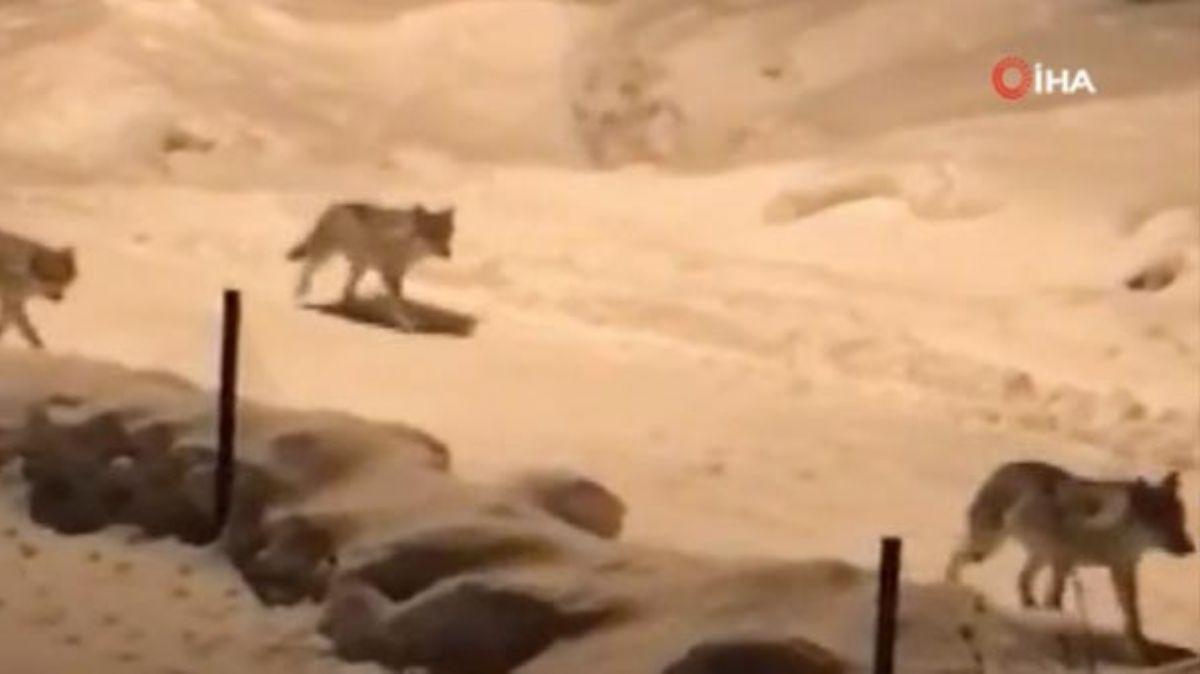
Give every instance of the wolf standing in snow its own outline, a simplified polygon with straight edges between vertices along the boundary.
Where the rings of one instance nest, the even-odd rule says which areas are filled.
[[[1125,619],[1125,632],[1140,657],[1149,657],[1149,643],[1143,633],[1138,603],[1136,567],[1143,553],[1156,548],[1180,556],[1196,552],[1186,530],[1184,506],[1179,496],[1179,476],[1174,472],[1157,485],[1140,479],[1133,481],[1096,481],[1079,478],[1056,466],[1038,462],[1009,463],[997,469],[981,487],[968,511],[968,534],[951,559],[946,579],[957,583],[963,565],[984,561],[1010,536],[1019,540],[1029,556],[1018,578],[1019,598],[1025,607],[1034,607],[1033,585],[1039,573],[1049,565],[1053,578],[1044,604],[1055,609],[1061,609],[1066,580],[1076,566],[1107,566]]]
[[[54,248],[5,232],[0,232],[0,336],[14,323],[19,332],[32,347],[40,349],[44,346],[26,311],[26,303],[31,297],[40,296],[59,302],[64,298],[66,289],[75,279],[77,272],[74,251],[70,248]]]
[[[430,211],[419,205],[413,208],[388,208],[362,203],[341,202],[331,205],[324,211],[307,237],[287,253],[288,260],[303,262],[296,294],[301,298],[309,292],[314,273],[335,254],[341,254],[350,265],[342,296],[343,303],[353,302],[359,281],[369,269],[378,273],[393,303],[393,319],[399,327],[410,331],[415,328],[405,312],[403,298],[403,284],[406,273],[418,261],[429,256],[451,258],[451,242],[454,231],[454,210]]]

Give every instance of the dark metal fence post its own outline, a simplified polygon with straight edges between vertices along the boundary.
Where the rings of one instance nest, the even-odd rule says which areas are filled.
[[[894,668],[897,621],[899,601],[902,541],[898,538],[888,536],[882,542],[875,651],[874,674],[893,674]]]
[[[241,319],[241,292],[234,290],[225,290],[223,298],[223,320],[220,365],[220,375],[218,409],[218,446],[214,485],[215,535],[219,536],[224,528],[229,516],[235,467],[235,442],[237,423],[237,403],[238,365]]]

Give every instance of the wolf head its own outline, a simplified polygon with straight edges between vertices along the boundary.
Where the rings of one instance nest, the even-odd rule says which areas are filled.
[[[414,211],[417,231],[428,247],[430,252],[434,255],[445,258],[451,258],[451,242],[454,232],[454,209],[452,208],[442,211],[430,211],[418,205]]]
[[[37,287],[38,293],[54,301],[60,301],[64,298],[66,289],[74,280],[77,274],[75,255],[71,247],[59,249],[47,249],[39,248],[34,251],[31,261],[31,275]]]
[[[1171,554],[1182,556],[1194,553],[1196,548],[1187,531],[1184,506],[1179,494],[1179,475],[1173,472],[1158,484],[1152,484],[1140,479],[1134,483],[1131,493],[1131,504],[1135,517],[1140,524],[1151,532],[1157,545]]]

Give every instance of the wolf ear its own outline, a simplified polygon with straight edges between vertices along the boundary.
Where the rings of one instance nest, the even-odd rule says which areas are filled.
[[[1178,492],[1180,480],[1178,471],[1173,471],[1165,477],[1161,484],[1161,487],[1169,491],[1176,493]]]
[[[1155,490],[1155,485],[1146,481],[1143,477],[1139,477],[1134,479],[1131,485],[1132,496],[1136,499],[1143,499],[1149,495],[1153,494]]]

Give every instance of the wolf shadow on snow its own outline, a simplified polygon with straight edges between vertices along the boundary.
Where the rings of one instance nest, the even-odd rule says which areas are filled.
[[[413,324],[414,330],[407,331],[395,321],[393,310],[393,300],[383,293],[365,297],[358,297],[330,302],[304,304],[305,308],[361,324],[402,332],[410,332],[418,334],[465,338],[473,335],[479,319],[469,314],[406,298],[402,299],[405,315]]]

